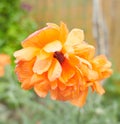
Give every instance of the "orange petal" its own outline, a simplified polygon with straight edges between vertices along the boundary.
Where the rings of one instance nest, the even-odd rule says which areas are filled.
[[[80,57],[88,60],[88,59],[92,59],[93,58],[95,53],[95,49],[92,45],[88,45],[88,44],[83,42],[83,43],[74,47],[75,53],[76,54]]]
[[[101,69],[99,70],[103,69],[103,70],[107,68],[110,68],[112,64],[111,65],[111,61],[110,63],[104,55],[100,55],[96,57],[92,60],[93,67],[96,69],[99,68]],[[102,69],[102,67],[103,67],[103,68]]]
[[[97,72],[93,70],[88,68],[86,65],[82,64],[81,63],[80,71],[82,72],[82,76],[87,77],[85,78],[89,81],[93,81],[98,79],[99,77],[98,73]]]
[[[39,55],[38,55],[41,60],[43,60],[47,58],[52,57],[52,54],[46,52],[42,49],[41,48]]]
[[[27,88],[28,90],[30,86],[31,88],[30,80],[31,82],[31,78],[33,74],[32,68],[34,63],[35,59],[33,59],[30,61],[25,62],[27,61],[20,61],[18,62],[16,67],[15,70],[18,77],[19,81],[23,83],[22,85],[24,86],[22,86],[25,90]]]
[[[50,91],[50,95],[52,100],[56,100],[58,96],[58,91],[59,90],[55,89]]]
[[[101,86],[99,82],[95,82],[94,85],[94,87],[96,91],[97,92],[101,95],[105,93],[105,91],[102,86]]]
[[[50,88],[49,83],[47,80],[44,80],[38,84],[37,83],[34,87],[34,89],[38,96],[43,97],[45,97],[47,95]]]
[[[75,99],[79,97],[80,95],[80,87],[79,89],[80,85],[77,83],[79,82],[75,83],[73,87],[72,98]]]
[[[79,106],[77,107],[81,107],[85,104],[87,95],[88,93],[88,89],[86,89],[86,90],[81,92],[79,98],[71,100],[70,102],[74,105]]]
[[[39,57],[38,55],[37,58],[33,67],[33,69],[34,73],[41,74],[45,72],[49,69],[50,66],[52,61],[51,57],[45,58],[46,59],[41,59],[40,55]]]
[[[98,73],[96,71],[92,70],[89,69],[88,74],[88,80],[90,81],[94,81],[98,79],[99,77]]]
[[[56,89],[58,85],[57,82],[57,80],[54,81],[50,83],[51,87],[51,89]]]
[[[91,63],[87,60],[78,56],[74,55],[70,55],[69,58],[68,58],[71,65],[81,68],[79,67],[83,64],[84,64],[88,66],[88,68],[92,69],[92,67]]]
[[[104,55],[101,55],[96,57],[92,60],[91,64],[92,62],[93,69],[99,73],[99,79],[103,79],[108,77],[112,74],[112,70],[110,69],[111,65],[111,61],[110,63]]]
[[[60,81],[63,81],[61,82],[65,83],[71,78],[74,76],[75,72],[73,68],[67,61],[66,59],[62,64],[62,71],[60,79],[59,77]]]
[[[21,88],[25,89],[23,90],[28,90],[32,88],[34,84],[31,84],[30,82],[30,78],[29,78],[25,80],[24,80],[21,85]]]
[[[81,63],[86,64],[91,70],[92,68],[92,66],[90,62],[85,59],[84,59],[80,57],[76,56],[77,59],[78,57],[78,59]]]
[[[47,73],[44,73],[40,75],[34,73],[31,78],[30,84],[33,85],[43,82],[45,80],[47,80]]]
[[[51,27],[48,27],[44,28],[35,32],[29,36],[27,37],[29,38],[27,38],[22,42],[22,46],[25,47],[33,47],[42,48],[43,47],[48,43],[59,39],[59,31],[56,29]]]
[[[73,86],[78,83],[78,81],[75,75],[74,77],[73,77],[65,83],[67,87],[68,86]]]
[[[62,22],[61,21],[60,28],[60,34],[59,39],[63,44],[66,40],[68,35],[68,30],[66,25]]]
[[[83,30],[77,29],[73,29],[68,35],[67,39],[65,43],[66,45],[73,46],[79,45],[82,41],[83,43],[84,37],[84,35]]]
[[[66,89],[66,85],[60,81],[58,81],[58,88],[62,91]]]
[[[74,54],[74,48],[71,46],[67,44],[68,45],[64,45],[63,48],[63,52],[64,50],[67,56],[69,55],[67,54],[71,55],[69,54]]]
[[[51,66],[48,72],[48,78],[50,81],[54,81],[56,79],[60,77],[62,70],[62,68],[59,62],[55,59],[54,58]]]
[[[42,48],[47,52],[53,52],[60,51],[62,49],[62,45],[60,41],[56,40],[57,41],[54,41],[44,46],[46,47]]]
[[[6,54],[0,54],[0,65],[2,66],[6,66],[4,65],[10,64],[10,56]]]
[[[73,99],[72,98],[72,96],[73,88],[71,87],[67,87],[66,89],[60,92],[60,94],[62,97],[63,102],[64,101]]]
[[[75,67],[75,66],[80,67],[81,63],[81,62],[78,58],[78,57],[73,54],[74,55],[69,55],[69,58],[68,59],[71,65]]]
[[[108,69],[103,72],[102,73],[102,78],[107,78],[113,73],[112,69]]]
[[[31,84],[39,83],[44,80],[44,78],[43,74],[41,75],[36,74],[34,73],[31,78]]]
[[[61,28],[56,24],[54,23],[46,23],[48,27],[54,28],[58,30]]]
[[[18,60],[24,60],[28,61],[32,59],[32,58],[36,56],[39,51],[39,49],[32,47],[26,47],[28,48],[24,48],[15,52],[14,55],[17,59]]]

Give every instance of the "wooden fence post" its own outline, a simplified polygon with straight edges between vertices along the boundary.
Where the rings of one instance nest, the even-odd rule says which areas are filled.
[[[108,35],[108,30],[105,22],[105,18],[103,18],[103,15],[101,1],[103,0],[93,0],[93,34],[97,44],[97,54],[105,54],[107,57],[109,54],[109,50]]]

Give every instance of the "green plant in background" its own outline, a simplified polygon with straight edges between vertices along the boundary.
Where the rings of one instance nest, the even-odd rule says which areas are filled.
[[[19,0],[1,0],[0,3],[0,53],[3,52],[7,53],[11,55],[12,55],[13,51],[14,51],[20,47],[20,42],[31,32],[36,28],[36,24],[33,20],[28,17],[27,16],[27,11],[25,11],[24,6],[23,8]]]
[[[107,92],[109,93],[114,96],[119,96],[120,94],[120,73],[118,72],[114,72],[112,76],[108,79],[106,84],[105,84]],[[111,93],[112,93],[113,94],[111,94]]]

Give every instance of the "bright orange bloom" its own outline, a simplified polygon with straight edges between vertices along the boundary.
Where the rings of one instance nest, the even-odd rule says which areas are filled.
[[[0,77],[4,76],[4,67],[8,64],[10,64],[10,56],[5,54],[0,54]]]
[[[110,76],[112,72],[111,68],[111,64],[104,55],[99,56],[94,58],[95,48],[91,45],[87,44],[84,40],[84,34],[82,30],[78,29],[73,29],[70,33],[65,24],[61,22],[60,26],[52,23],[48,23],[46,28],[39,30],[32,34],[26,39],[22,43],[23,49],[19,50],[14,53],[16,60],[17,65],[15,70],[17,74],[19,80],[22,84],[22,88],[27,90],[33,88],[36,93],[41,97],[45,97],[49,92],[52,99],[57,100],[68,101],[77,106],[84,106],[88,92],[88,87],[91,87],[93,91],[95,91],[102,95],[105,92],[101,85],[99,81]]]

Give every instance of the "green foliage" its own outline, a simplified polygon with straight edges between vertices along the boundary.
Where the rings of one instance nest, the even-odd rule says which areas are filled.
[[[0,52],[4,52],[9,54],[12,55],[14,51],[20,47],[20,42],[32,31],[36,28],[36,24],[28,17],[27,16],[26,12],[21,6],[20,0],[1,0],[0,3]]]
[[[107,92],[109,93],[113,92],[112,93],[111,95],[115,96],[119,96],[120,94],[120,73],[118,72],[114,72],[112,76],[106,81],[108,83],[105,84]]]

